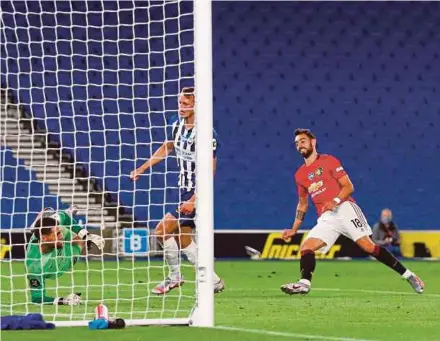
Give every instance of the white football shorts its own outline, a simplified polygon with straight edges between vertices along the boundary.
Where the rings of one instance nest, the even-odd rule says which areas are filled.
[[[318,251],[326,254],[334,244],[339,236],[343,235],[355,242],[362,237],[371,235],[372,231],[360,207],[355,203],[347,201],[341,204],[333,211],[326,211],[318,218],[317,223],[308,234],[306,239],[311,238],[319,238],[327,244]]]

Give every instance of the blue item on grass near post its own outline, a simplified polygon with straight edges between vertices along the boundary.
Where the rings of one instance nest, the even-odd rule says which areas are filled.
[[[107,329],[109,324],[108,320],[107,320],[103,318],[99,318],[101,319],[96,319],[92,321],[89,322],[89,329],[93,330],[106,329]]]
[[[25,315],[17,315],[1,316],[1,330],[21,330],[42,329],[54,329],[55,327],[54,323],[49,323],[45,322],[41,314],[29,314]]]

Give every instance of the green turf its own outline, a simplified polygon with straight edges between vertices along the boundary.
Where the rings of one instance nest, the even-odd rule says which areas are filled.
[[[436,262],[404,262],[425,280],[427,288],[423,296],[413,293],[411,287],[396,274],[384,266],[372,261],[318,261],[312,292],[304,297],[285,296],[279,289],[280,285],[297,278],[298,262],[294,261],[266,262],[244,261],[240,262],[217,262],[217,272],[225,279],[227,290],[216,297],[216,325],[262,331],[257,334],[246,331],[237,331],[180,327],[131,327],[121,331],[90,331],[85,328],[59,328],[52,331],[2,332],[2,340],[52,340],[75,341],[82,338],[107,341],[136,340],[229,340],[314,340],[301,334],[329,337],[387,341],[436,340],[440,339],[440,280],[439,276],[440,264]],[[167,298],[148,295],[155,281],[162,277],[161,262],[149,263],[136,261],[137,271],[132,271],[132,262],[106,262],[103,270],[98,262],[89,263],[90,270],[86,278],[85,263],[77,264],[74,274],[67,274],[59,279],[59,286],[70,286],[73,280],[76,290],[82,291],[84,298],[89,300],[88,304],[77,307],[58,307],[58,314],[73,314],[77,317],[92,317],[94,305],[103,298],[111,312],[116,311],[123,317],[156,317],[187,316],[192,306],[193,283],[186,283],[179,300],[179,292],[174,291]],[[38,312],[43,307],[24,304],[26,283],[23,277],[8,278],[11,268],[9,263],[2,263],[1,314],[18,313],[26,310]],[[55,311],[53,306],[44,306],[44,314],[50,318]],[[23,263],[14,263],[13,274],[21,274]],[[194,276],[193,271],[187,266],[184,274],[190,281]],[[286,335],[266,335],[263,331],[282,332]],[[21,291],[10,294],[11,283]],[[102,290],[100,285],[103,275],[106,285]],[[60,289],[58,294],[66,294],[69,289]],[[133,295],[136,299],[133,303],[128,300]],[[12,311],[8,308],[14,303]],[[147,265],[150,271],[147,277]],[[119,266],[119,273],[114,269]]]

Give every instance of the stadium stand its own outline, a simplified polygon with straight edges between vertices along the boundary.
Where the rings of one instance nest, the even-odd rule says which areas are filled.
[[[440,123],[440,70],[438,42],[440,38],[440,3],[353,3],[341,5],[337,3],[215,2],[213,8],[215,125],[220,137],[219,168],[216,177],[216,228],[252,228],[279,229],[289,226],[294,214],[296,198],[293,174],[301,162],[292,144],[294,127],[310,127],[318,136],[321,151],[334,154],[342,160],[356,187],[356,197],[370,219],[374,219],[382,207],[392,208],[403,229],[430,229],[437,218],[440,201],[440,141],[438,134]],[[21,41],[19,56],[32,54],[35,58],[18,58],[16,44],[2,44],[2,67],[2,87],[8,86],[13,95],[63,149],[74,157],[111,197],[142,224],[162,217],[163,185],[173,183],[175,166],[172,160],[156,169],[159,173],[146,177],[134,186],[128,176],[136,164],[132,161],[148,158],[151,149],[145,144],[164,139],[163,116],[153,114],[165,111],[170,118],[175,111],[177,88],[188,84],[171,81],[164,86],[147,86],[148,82],[163,81],[162,75],[144,71],[147,66],[164,64],[163,55],[144,57],[157,46],[144,44],[147,19],[140,12],[122,19],[129,25],[118,30],[89,28],[65,29],[54,24],[53,3],[49,3],[42,18],[47,29],[41,30],[39,16],[27,16],[29,30],[1,30],[7,41]],[[101,24],[102,16],[84,15],[80,2],[73,2],[75,15],[57,17],[58,23],[69,26],[74,22]],[[3,19],[10,27],[27,17],[5,15]],[[15,202],[17,217],[28,210],[24,200]],[[183,75],[191,75],[193,66],[189,62],[180,69]],[[182,51],[180,61],[193,60],[190,49]],[[18,217],[10,226],[2,217],[2,227],[22,227]],[[167,70],[167,78],[176,78],[178,70],[170,66]],[[29,190],[41,195],[44,186],[33,184]],[[165,62],[171,64],[179,56],[167,53]],[[306,226],[313,226],[314,214],[308,214]],[[28,8],[39,12],[38,3],[28,2]],[[109,16],[105,24],[111,25],[118,18]],[[19,178],[30,179],[30,175],[19,171]],[[168,20],[166,30],[173,30],[174,22]],[[112,6],[103,2],[94,2],[93,6]],[[30,36],[37,44],[26,46]],[[7,153],[6,162],[17,162]],[[175,192],[171,189],[164,194],[171,198]],[[56,10],[67,4],[58,1]],[[135,37],[135,44],[124,42]],[[167,96],[164,102],[155,96]],[[1,6],[11,6],[6,0]],[[151,179],[154,189],[149,192]],[[105,53],[106,58],[95,57]]]

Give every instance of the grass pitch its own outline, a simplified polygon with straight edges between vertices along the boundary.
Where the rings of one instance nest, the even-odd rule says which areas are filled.
[[[182,327],[129,327],[123,330],[89,331],[86,327],[60,328],[48,331],[24,331],[2,332],[1,339],[5,341],[40,340],[53,340],[74,341],[92,339],[96,341],[176,340],[180,341],[207,340],[253,340],[287,340],[382,341],[440,340],[440,262],[404,261],[405,265],[422,277],[426,285],[425,293],[421,295],[414,293],[411,287],[394,272],[375,261],[318,261],[312,292],[306,296],[287,296],[279,290],[280,285],[298,278],[298,261],[221,261],[216,263],[217,272],[226,282],[226,290],[215,297],[217,329],[205,329]],[[148,293],[163,275],[162,262],[117,262],[89,262],[87,273],[85,263],[77,264],[74,272],[63,275],[57,282],[48,280],[48,293],[56,296],[56,284],[59,297],[78,290],[87,303],[77,307],[60,307],[26,304],[26,285],[23,262],[6,263],[1,264],[1,315],[42,312],[49,321],[56,314],[64,319],[72,318],[92,319],[95,305],[102,300],[118,317],[135,318],[187,317],[194,303],[194,272],[189,266],[184,268],[186,283],[181,290],[176,290],[164,297],[154,296]]]

